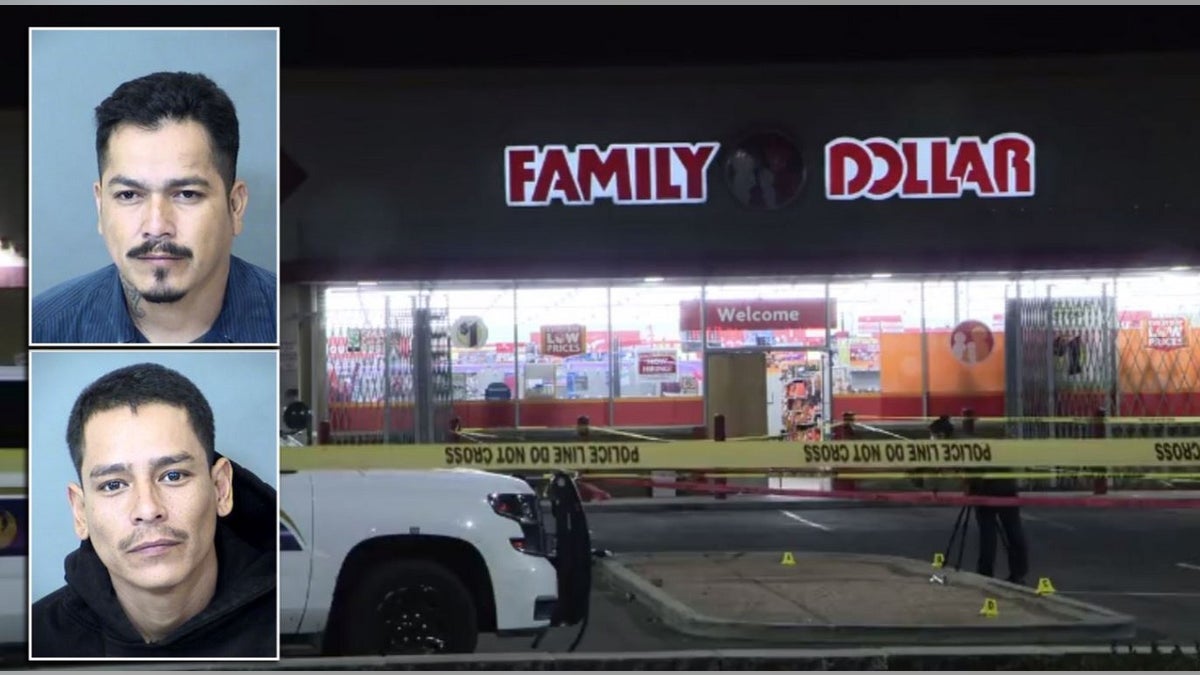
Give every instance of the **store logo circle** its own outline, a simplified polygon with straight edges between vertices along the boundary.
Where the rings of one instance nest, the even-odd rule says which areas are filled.
[[[797,145],[781,132],[768,131],[751,134],[729,149],[723,161],[723,169],[728,187],[736,200],[746,207],[757,210],[777,210],[793,202],[799,195],[805,181],[806,173],[800,150]]]
[[[982,322],[975,320],[968,320],[962,322],[952,330],[950,337],[950,346],[954,357],[962,363],[970,365],[983,362],[994,351],[995,341],[992,331]]]

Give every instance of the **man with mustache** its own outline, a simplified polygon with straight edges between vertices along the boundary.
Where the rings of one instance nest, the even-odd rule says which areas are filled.
[[[34,603],[31,614],[32,657],[109,657],[166,659],[184,657],[274,658],[278,651],[276,575],[278,542],[278,509],[275,490],[248,471],[215,452],[215,426],[211,408],[200,390],[182,374],[158,364],[143,363],[114,370],[89,385],[78,397],[69,416],[66,439],[80,482],[69,484],[67,493],[80,546],[65,558],[65,585]]]
[[[93,186],[99,230],[114,264],[58,285],[36,296],[32,309],[32,342],[37,343],[271,343],[277,342],[276,279],[272,273],[232,255],[233,239],[241,233],[249,195],[246,183],[236,178],[239,128],[235,106],[224,91],[203,74],[159,72],[123,83],[95,109],[99,179]]]

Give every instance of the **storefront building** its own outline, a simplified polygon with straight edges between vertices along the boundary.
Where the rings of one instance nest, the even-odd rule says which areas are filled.
[[[717,411],[737,419],[732,432],[809,434],[849,410],[869,417],[903,418],[974,411],[983,416],[1190,416],[1200,412],[1200,194],[1192,185],[1200,138],[1192,132],[1200,101],[1190,82],[1200,56],[1170,56],[944,63],[926,62],[723,70],[479,72],[285,72],[283,245],[284,389],[297,388],[336,434],[425,438],[453,415],[469,428],[572,426],[581,414],[598,426],[702,428]]]

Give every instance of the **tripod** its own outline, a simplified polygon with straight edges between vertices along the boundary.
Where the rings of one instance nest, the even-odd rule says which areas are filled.
[[[955,570],[960,572],[965,551],[965,547],[968,534],[972,511],[975,507],[969,504],[963,506],[958,514],[947,544],[943,552],[944,562],[948,563],[954,552],[954,545],[958,543],[958,554],[955,563]],[[1001,544],[1007,552],[1009,545],[1006,533],[1003,528],[998,527],[997,530]],[[942,582],[942,578],[935,575],[933,579]]]
[[[947,563],[953,554],[956,540],[959,546],[957,559],[955,563],[955,571],[961,571],[962,560],[965,553],[965,548],[970,522],[971,505],[963,505],[958,514],[943,555]]]

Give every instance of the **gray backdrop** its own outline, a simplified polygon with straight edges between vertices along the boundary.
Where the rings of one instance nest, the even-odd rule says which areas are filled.
[[[175,351],[157,350],[134,352],[92,352],[36,351],[31,354],[30,375],[31,422],[29,447],[30,555],[30,603],[64,585],[63,558],[80,544],[73,527],[66,485],[77,480],[65,439],[68,416],[76,398],[86,386],[99,377],[122,366],[151,361],[177,370],[197,384],[213,409],[217,451],[249,469],[277,490],[280,409],[275,385],[278,374],[277,351]]]
[[[228,93],[238,110],[241,140],[237,175],[247,183],[250,197],[243,233],[234,240],[233,254],[277,273],[277,167],[278,33],[273,29],[247,30],[34,30],[31,37],[31,192],[30,291],[32,296],[69,279],[112,263],[98,232],[92,185],[97,178],[93,110],[121,83],[152,72],[181,70],[206,74]]]

